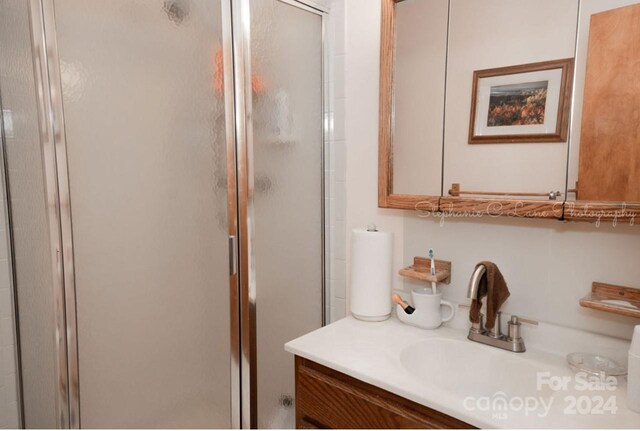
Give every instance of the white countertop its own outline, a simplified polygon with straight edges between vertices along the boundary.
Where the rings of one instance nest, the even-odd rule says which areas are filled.
[[[630,411],[626,405],[626,382],[623,378],[614,390],[579,390],[574,374],[567,366],[564,355],[537,350],[528,346],[526,353],[513,353],[469,341],[465,330],[442,327],[436,330],[423,330],[403,324],[394,316],[383,322],[364,322],[348,317],[289,342],[285,347],[287,351],[338,371],[481,428],[640,428],[640,414]],[[566,388],[551,390],[548,385],[538,391],[537,378],[539,370],[550,372],[549,376],[569,379]],[[431,355],[438,370],[420,369],[421,355]],[[503,411],[493,410],[485,406],[496,401],[496,395],[511,403]],[[499,394],[504,391],[502,381],[514,388],[529,387],[531,392],[512,394]],[[533,403],[527,413],[521,401]],[[531,363],[531,370],[521,371]],[[535,398],[542,401],[537,408]],[[611,406],[618,407],[613,414]],[[601,403],[610,399],[609,404]]]

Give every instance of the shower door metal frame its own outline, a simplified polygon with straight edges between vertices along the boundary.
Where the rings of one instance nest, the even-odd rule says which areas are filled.
[[[58,384],[55,402],[57,426],[61,428],[79,427],[78,406],[77,330],[75,324],[75,286],[73,272],[73,255],[71,238],[63,236],[63,232],[69,232],[70,222],[68,186],[68,176],[66,164],[66,144],[64,136],[60,87],[56,85],[60,78],[59,73],[51,69],[52,56],[57,56],[57,47],[51,46],[47,27],[51,32],[52,24],[52,9],[45,6],[45,0],[29,0],[32,38],[32,50],[37,98],[40,139],[42,150],[50,239],[53,278],[52,282],[54,305],[56,360],[56,380]],[[74,381],[75,389],[70,388]],[[70,265],[66,272],[65,265]]]
[[[32,41],[32,50],[37,97],[41,145],[42,149],[50,236],[51,254],[54,278],[52,284],[55,307],[56,378],[58,385],[55,402],[58,428],[81,428],[75,281],[73,250],[73,239],[68,166],[59,54],[57,44],[54,0],[29,0]],[[219,0],[221,5],[224,86],[227,163],[227,188],[228,230],[230,245],[237,236],[237,201],[235,124],[234,115],[232,32],[231,17],[231,0]],[[230,246],[229,260],[230,340],[230,423],[232,428],[240,428],[240,354],[239,297],[238,274],[234,269],[238,256]]]
[[[254,231],[254,196],[253,145],[251,61],[251,31],[250,0],[232,0],[234,64],[235,73],[236,123],[236,130],[238,169],[237,177],[238,183],[240,306],[241,350],[241,428],[246,429],[254,429],[258,427],[257,394],[257,312],[258,303],[256,297],[257,289],[254,260],[255,256],[253,247]],[[329,207],[326,205],[325,168],[328,158],[329,114],[327,110],[328,86],[324,83],[327,72],[326,26],[328,10],[312,0],[275,0],[320,16],[321,20],[321,105],[322,124],[320,181],[321,179],[321,263],[321,323],[323,327],[327,322],[327,276],[326,253],[328,249],[327,224]]]

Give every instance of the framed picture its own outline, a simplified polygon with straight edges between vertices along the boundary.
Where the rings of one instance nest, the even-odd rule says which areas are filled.
[[[570,110],[574,59],[569,59],[551,61],[476,71],[474,72],[469,137],[469,144],[494,143],[517,143],[566,142]]]

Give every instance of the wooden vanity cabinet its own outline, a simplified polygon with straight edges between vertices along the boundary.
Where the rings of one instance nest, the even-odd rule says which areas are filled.
[[[306,359],[296,356],[295,363],[296,427],[300,429],[467,429],[475,428],[469,424],[386,391]]]

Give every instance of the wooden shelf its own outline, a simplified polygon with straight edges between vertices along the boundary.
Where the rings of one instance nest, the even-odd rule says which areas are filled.
[[[640,289],[618,286],[597,282],[593,282],[592,287],[592,291],[584,298],[580,300],[580,305],[585,307],[622,315],[633,317],[640,318]]]
[[[441,282],[445,284],[449,284],[451,279],[451,262],[439,260],[435,260],[436,275],[432,276],[430,272],[430,259],[423,257],[414,257],[414,264],[399,271],[399,274],[406,277],[422,281],[431,282]]]

